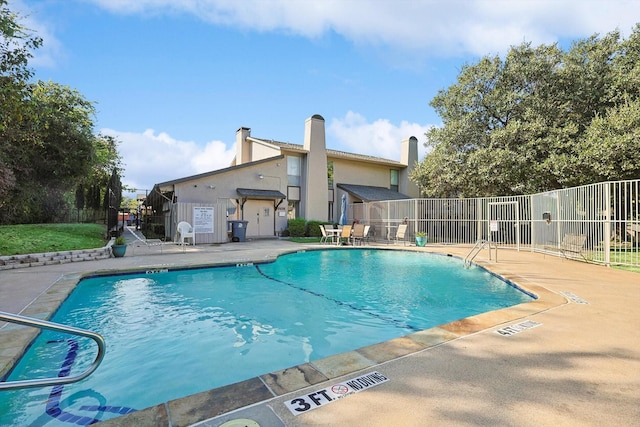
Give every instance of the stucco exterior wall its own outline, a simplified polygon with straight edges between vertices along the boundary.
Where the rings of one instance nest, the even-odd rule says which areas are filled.
[[[252,161],[256,161],[261,160],[280,155],[281,153],[279,148],[260,143],[260,142],[253,141],[252,146],[252,152],[253,154]]]
[[[330,159],[328,160],[333,160],[334,166],[334,185],[342,183],[373,186],[390,188],[390,172],[391,168],[387,166],[364,163],[357,163],[342,159]]]
[[[263,162],[257,165],[248,166],[238,170],[234,170],[176,184],[174,188],[177,203],[219,204],[220,208],[215,211],[216,221],[220,220],[218,215],[224,215],[226,220],[226,207],[229,200],[234,201],[239,200],[236,188],[244,188],[262,190],[275,190],[286,194],[286,165],[283,158],[278,157],[270,161]],[[286,200],[279,206],[279,210],[286,213],[281,217],[275,210],[273,200],[261,200],[257,201],[249,200],[246,205],[253,206],[251,213],[259,210],[263,216],[265,209],[270,209],[270,220],[261,219],[262,227],[257,229],[255,214],[248,216],[239,206],[234,215],[227,219],[242,219],[250,221],[247,227],[247,237],[266,237],[269,232],[272,237],[276,232],[286,228],[287,223],[286,212]],[[197,243],[219,243],[227,241],[226,228],[216,227],[210,239],[196,239]],[[187,218],[173,218],[174,223],[184,220],[193,224],[188,212],[186,212]],[[272,221],[267,232],[266,221]]]

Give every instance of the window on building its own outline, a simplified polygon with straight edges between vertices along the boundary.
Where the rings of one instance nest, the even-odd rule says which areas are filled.
[[[390,170],[390,189],[394,191],[399,191],[398,179],[399,173],[398,175],[398,170],[392,170],[394,169]]]
[[[333,189],[334,183],[334,168],[333,161],[328,161],[327,164],[328,184],[328,189]]]
[[[301,158],[298,156],[287,156],[287,162],[288,186],[301,186]]]

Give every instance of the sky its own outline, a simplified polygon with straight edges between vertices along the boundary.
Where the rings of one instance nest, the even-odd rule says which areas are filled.
[[[228,167],[235,156],[235,133],[241,126],[250,128],[253,137],[303,144],[304,120],[318,113],[325,119],[327,148],[400,160],[400,140],[413,136],[418,138],[420,160],[426,153],[424,132],[442,122],[429,103],[441,91],[454,84],[461,69],[485,56],[504,55],[510,47],[526,42],[535,45],[557,43],[567,50],[574,41],[619,29],[626,38],[640,19],[640,1],[632,0],[9,0],[9,8],[22,16],[20,22],[44,39],[30,63],[38,80],[51,81],[76,89],[96,106],[96,132],[116,137],[124,168],[122,184],[140,195],[157,183]]]

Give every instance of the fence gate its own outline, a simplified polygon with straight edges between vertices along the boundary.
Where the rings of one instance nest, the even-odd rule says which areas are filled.
[[[506,202],[488,202],[488,234],[492,242],[507,246],[515,246],[517,250],[520,250],[520,245],[521,239],[520,232],[521,228],[519,214],[519,205],[517,201],[510,201]]]

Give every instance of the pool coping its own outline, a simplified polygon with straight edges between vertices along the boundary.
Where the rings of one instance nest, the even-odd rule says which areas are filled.
[[[569,303],[565,297],[508,271],[505,265],[488,261],[478,260],[472,263],[538,297],[534,300],[509,307],[479,314],[397,338],[258,376],[247,380],[180,398],[142,409],[136,412],[101,422],[102,425],[150,425],[187,426],[226,414],[242,408],[279,398],[284,395],[363,371],[391,361],[433,348],[448,342],[530,316]],[[89,277],[154,271],[153,268],[130,267],[126,268],[97,270],[89,272],[63,275],[20,314],[46,320],[52,316],[81,280]],[[0,330],[0,376],[4,377],[19,359],[39,332],[35,329],[16,325],[8,325]],[[282,251],[273,256],[240,263],[212,262],[166,267],[170,270],[191,269],[271,263],[280,256],[292,253],[316,250],[351,250],[356,248],[309,247],[309,248]],[[364,249],[420,251],[461,258],[445,251],[412,247],[381,247],[369,246]]]

